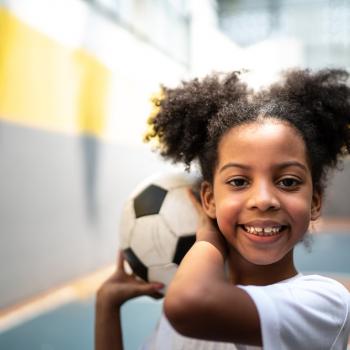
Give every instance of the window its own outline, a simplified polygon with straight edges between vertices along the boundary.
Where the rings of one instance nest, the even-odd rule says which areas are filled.
[[[306,66],[317,68],[327,66],[349,66],[350,48],[350,1],[345,0],[224,0],[218,0],[219,23],[221,28],[233,41],[242,46],[248,46],[263,40],[285,37],[296,39],[300,42],[303,52],[303,60]]]
[[[187,5],[189,1],[183,0],[90,0],[89,2],[93,5],[105,15],[116,21],[120,25],[132,32],[142,40],[156,47],[167,55],[185,65],[189,65],[189,29],[190,23]]]

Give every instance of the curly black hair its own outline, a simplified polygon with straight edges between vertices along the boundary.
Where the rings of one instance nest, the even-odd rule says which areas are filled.
[[[197,79],[182,83],[178,88],[162,87],[162,96],[154,101],[158,108],[157,112],[149,121],[151,129],[146,136],[147,141],[157,138],[160,154],[165,158],[177,162],[183,162],[188,168],[193,160],[198,160],[204,180],[212,182],[218,156],[218,144],[225,133],[233,127],[268,118],[272,118],[287,122],[294,127],[302,137],[306,145],[308,159],[310,166],[314,188],[322,192],[326,185],[328,171],[338,166],[340,158],[350,153],[350,88],[347,84],[349,73],[341,69],[325,69],[314,72],[308,69],[294,69],[282,73],[280,81],[257,92],[250,89],[240,78],[241,73],[236,71],[224,74],[214,73],[201,80]]]

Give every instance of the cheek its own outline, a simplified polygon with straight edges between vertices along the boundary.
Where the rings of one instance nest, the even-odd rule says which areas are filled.
[[[301,200],[296,200],[290,204],[290,213],[292,214],[294,221],[295,225],[296,225],[302,230],[307,230],[311,217],[311,201],[307,199]]]
[[[237,224],[238,216],[242,207],[242,204],[239,200],[230,200],[220,201],[216,207],[216,217],[218,225],[222,233],[230,232],[235,226]]]

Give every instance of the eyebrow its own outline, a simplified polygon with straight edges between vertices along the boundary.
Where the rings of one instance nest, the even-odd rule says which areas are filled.
[[[248,170],[252,167],[243,164],[237,163],[233,163],[232,162],[225,164],[219,171],[219,172],[223,172],[224,170],[228,168],[235,167],[240,168],[246,170]]]
[[[280,169],[286,168],[288,167],[295,166],[300,168],[305,171],[307,171],[307,167],[301,163],[296,161],[285,161],[274,166],[275,168]],[[224,171],[224,170],[228,168],[235,167],[240,168],[244,170],[249,170],[252,168],[249,166],[244,164],[231,162],[226,164],[219,170],[220,173]]]

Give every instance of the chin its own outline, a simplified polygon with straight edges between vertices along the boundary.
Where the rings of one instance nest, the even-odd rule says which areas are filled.
[[[256,255],[256,254],[252,256],[246,254],[242,254],[242,255],[246,260],[252,264],[261,266],[265,266],[273,264],[277,262],[283,258],[279,256],[275,257],[267,256],[268,253],[262,256]]]

